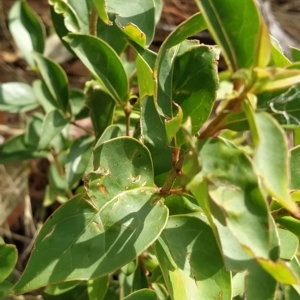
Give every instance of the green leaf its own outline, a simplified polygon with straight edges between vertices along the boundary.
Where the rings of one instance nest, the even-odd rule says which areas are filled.
[[[128,89],[129,89],[127,77],[121,61],[115,51],[105,42],[95,37],[77,34],[69,34],[66,40],[79,58],[83,63],[96,78],[115,101],[122,105],[126,104],[128,100]]]
[[[37,64],[39,71],[44,82],[48,90],[52,97],[55,101],[57,106],[64,112],[68,112],[69,108],[69,97],[68,80],[66,75],[64,71],[61,66],[60,66],[55,62],[37,53],[34,53],[34,58]]]
[[[270,114],[281,124],[288,126],[294,126],[294,125],[298,126],[300,123],[300,90],[298,86],[293,86],[288,89],[284,89],[283,91],[270,93],[262,93],[258,98],[258,105],[260,109],[266,110]]]
[[[34,66],[34,60],[32,55],[33,51],[43,53],[44,49],[44,43],[45,35],[43,23],[39,20],[38,16],[33,12],[29,6],[26,1],[20,0],[22,1],[16,1],[9,11],[9,19],[8,21],[9,29],[16,44],[18,48],[24,56],[28,64],[32,67]]]
[[[89,300],[103,300],[108,288],[109,279],[108,276],[106,276],[93,280],[88,281],[88,290]]]
[[[257,172],[262,179],[262,181],[270,194],[284,207],[292,212],[296,213],[298,210],[294,202],[291,200],[288,189],[288,159],[287,142],[285,138],[283,130],[279,126],[277,122],[269,115],[263,112],[259,112],[254,114],[255,127],[250,130],[257,133],[259,140],[255,151],[254,158],[255,168]]]
[[[290,47],[293,62],[299,62],[300,60],[300,49],[290,46],[289,49]]]
[[[298,146],[293,148],[289,150],[290,161],[290,188],[300,190],[300,146]]]
[[[85,100],[85,96],[82,90],[76,89],[71,89],[70,92],[70,97],[69,99],[71,110],[72,115],[75,116],[75,119],[78,120],[85,118],[89,116],[89,111],[87,107],[86,106]]]
[[[152,41],[154,36],[155,26],[155,11],[154,4],[153,0],[129,0],[125,2],[121,0],[114,0],[100,1],[92,0],[96,8],[100,18],[106,23],[109,24],[110,22],[108,14],[109,13],[116,15],[115,20],[116,23],[125,34],[131,39],[143,47],[150,45]]]
[[[14,289],[16,293],[23,293],[40,287],[49,284],[78,279],[87,280],[102,276],[114,271],[132,260],[147,248],[159,236],[167,221],[168,212],[160,200],[155,188],[143,187],[119,193],[99,209],[87,198],[80,195],[67,202],[57,210],[42,228],[36,240],[35,247],[25,270]],[[38,278],[35,273],[39,272]]]
[[[33,88],[25,83],[13,82],[6,83],[0,84],[0,111],[7,111],[13,113],[22,112],[26,112],[35,109],[39,104],[33,92]]]
[[[161,16],[163,5],[164,4],[163,0],[154,0],[155,8],[155,24],[158,24],[159,21]]]
[[[118,26],[114,23],[113,23],[109,25],[104,22],[99,17],[97,24],[97,37],[104,41],[112,47],[116,52],[116,53],[121,54],[124,50],[127,44],[126,36]]]
[[[64,21],[64,25],[67,30],[71,32],[80,32],[80,27],[78,18],[72,6],[67,2],[60,0],[49,0],[49,4],[53,6],[53,10],[56,14],[60,14],[63,15]],[[83,4],[86,1],[82,1]]]
[[[164,123],[157,111],[153,97],[148,97],[143,100],[142,104],[141,113],[141,140],[149,150],[151,154],[153,162],[155,175],[156,176],[165,172],[171,169],[172,163],[172,154],[171,149],[168,145],[168,139],[167,137]]]
[[[5,280],[5,281],[0,282],[0,299],[5,299],[5,296],[7,296],[12,292],[10,292],[13,286],[14,285],[10,282]]]
[[[249,159],[240,149],[236,148],[228,142],[216,139],[206,140],[200,152],[202,164],[202,175],[215,185],[209,191],[214,203],[215,211],[214,216],[221,223],[227,225],[231,232],[235,235],[242,247],[249,249],[257,256],[268,258],[269,256],[271,236],[268,228],[271,224],[269,218],[268,209],[264,197],[260,191],[258,181],[252,165]]]
[[[137,51],[136,54],[136,61],[135,59],[136,65],[138,82],[139,94],[139,98],[141,103],[146,96],[153,96],[155,92],[155,83],[153,77],[153,71],[146,61],[143,58]]]
[[[197,33],[206,29],[206,24],[202,14],[199,13],[194,15],[184,22],[177,27],[167,38],[161,46],[155,63],[154,72],[154,77],[157,81],[157,102],[160,113],[171,118],[173,117],[172,108],[172,81],[174,69],[174,59],[179,49],[177,45],[183,42],[187,38]]]
[[[279,228],[278,227],[278,231],[280,243],[280,258],[286,260],[290,260],[295,256],[299,245],[299,241],[297,237],[292,233],[290,231]]]
[[[17,258],[18,254],[17,249],[15,245],[4,244],[0,244],[0,282],[1,282],[8,277],[13,270],[17,261]]]
[[[43,293],[42,296],[44,300],[66,300],[73,299],[80,300],[84,300],[88,299],[88,296],[87,287],[85,283],[81,283],[83,284],[78,284],[74,287],[70,289],[65,292],[55,295],[51,294],[52,293],[49,294],[46,292]],[[57,285],[60,285],[58,286],[69,284],[67,283],[62,283]]]
[[[244,293],[245,289],[245,281],[246,271],[242,272],[240,272],[234,275],[232,279],[232,296],[235,297]]]
[[[166,247],[162,247],[160,242],[156,242],[155,247],[158,259],[161,266],[166,284],[172,299],[176,300],[203,299],[217,299],[221,294],[223,299],[231,299],[231,274],[225,270],[222,257],[213,233],[211,229],[205,222],[198,218],[193,216],[171,216],[166,226],[161,235]],[[163,249],[167,247],[167,251]]]
[[[173,86],[173,99],[181,108],[183,112],[183,123],[190,117],[192,122],[192,134],[195,134],[199,130],[210,115],[216,95],[216,92],[218,87],[217,60],[219,53],[217,49],[206,46],[196,46],[191,48],[186,52],[175,58],[174,72],[172,84]]]
[[[273,65],[277,67],[285,67],[290,65],[291,63],[287,57],[285,56],[283,51],[279,43],[275,38],[271,36],[272,49],[271,52],[272,53],[270,65]]]
[[[73,289],[75,287],[80,284],[80,281],[68,281],[70,282],[65,282],[57,284],[47,286],[45,289],[45,292],[50,295],[59,295],[64,293],[68,291],[69,290]]]
[[[87,89],[86,94],[86,105],[90,110],[90,114],[95,134],[96,141],[102,135],[104,131],[108,126],[112,124],[113,119],[113,115],[115,107],[115,103],[114,99],[97,84],[93,84]]]
[[[135,139],[124,137],[119,137],[105,142],[94,148],[93,155],[94,158],[93,163],[94,171],[89,174],[85,177],[85,184],[88,194],[97,207],[101,207],[108,201],[114,197],[119,193],[137,188],[141,188],[145,186],[154,186],[153,177],[153,169],[150,154],[148,149]]]
[[[21,134],[10,139],[0,146],[0,163],[6,164],[7,163],[15,162],[39,157],[44,157],[48,154],[45,151],[41,152],[37,151],[37,147],[30,146],[25,143],[25,134]]]
[[[255,266],[257,267],[251,269],[250,274],[246,275],[245,286],[245,292],[247,299],[252,300],[273,300],[275,295],[277,284],[275,279],[271,277],[268,273],[258,266]]]
[[[41,114],[37,113],[35,113],[29,120],[27,124],[27,128],[25,134],[25,143],[29,146],[31,146],[37,148],[37,147],[39,143],[42,127],[43,121],[43,117]]]
[[[65,166],[67,183],[67,187],[69,190],[72,189],[76,182],[81,179],[85,171],[92,153],[93,138],[89,136],[84,136],[75,140],[71,145],[68,153],[66,159],[66,164]]]
[[[60,109],[60,106],[53,97],[49,91],[44,81],[42,80],[35,80],[33,83],[33,91],[35,96],[37,100],[44,110],[46,114],[53,110],[54,109]]]
[[[45,118],[43,124],[42,129],[41,136],[38,147],[39,149],[43,149],[47,147],[54,137],[60,133],[66,126],[70,121],[71,117],[67,118],[58,110],[53,110],[48,113]]]
[[[172,118],[169,120],[165,120],[165,126],[168,139],[169,144],[170,143],[172,139],[176,136],[176,134],[179,130],[183,122],[183,113],[181,107],[175,103],[174,104],[178,111],[176,115]],[[176,111],[176,110],[173,109],[174,115]]]
[[[215,41],[222,47],[224,57],[230,70],[235,71],[244,68],[248,68],[252,66],[259,66],[263,67],[267,65],[270,58],[271,46],[268,32],[265,24],[253,0],[249,0],[236,2],[235,0],[226,1],[226,5],[222,0],[198,0],[196,2],[205,17],[208,27]]]
[[[269,261],[267,261],[261,258],[258,258],[257,260],[264,270],[268,272],[274,279],[282,283],[289,284],[299,284],[299,280],[296,275],[296,274],[290,266],[290,265],[285,262],[286,261],[279,260],[275,262]]]
[[[124,298],[124,300],[142,300],[140,299],[147,300],[157,300],[157,298],[156,294],[153,290],[147,289],[142,289],[144,290],[140,290],[133,293]]]

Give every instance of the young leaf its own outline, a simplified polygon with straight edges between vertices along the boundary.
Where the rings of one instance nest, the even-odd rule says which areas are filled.
[[[45,224],[38,235],[35,246],[25,271],[14,288],[16,293],[24,293],[48,284],[78,279],[85,280],[103,276],[114,271],[132,260],[148,247],[160,234],[167,221],[168,212],[160,200],[155,188],[143,187],[119,193],[98,210],[89,199],[80,195],[70,200],[57,210]],[[35,273],[39,272],[38,278]]]
[[[59,110],[54,110],[50,112],[45,117],[42,129],[41,136],[38,147],[39,149],[43,149],[47,147],[53,138],[63,130],[70,121],[70,117],[66,118]]]
[[[79,58],[96,78],[115,101],[122,105],[126,104],[128,100],[128,80],[124,69],[122,63],[117,54],[108,44],[98,38],[86,35],[73,34],[69,34],[66,40]]]
[[[17,253],[17,249],[15,245],[4,244],[0,244],[0,282],[1,282],[8,277],[13,270],[17,262],[17,258],[18,254]]]
[[[13,82],[6,83],[0,84],[0,110],[7,111],[12,113],[23,112],[29,111],[35,109],[39,104],[34,94],[32,87],[24,83]]]
[[[19,0],[21,1],[16,1],[9,11],[9,28],[15,42],[17,46],[20,50],[24,56],[28,64],[32,67],[34,66],[34,59],[32,55],[33,51],[43,53],[44,49],[44,41],[45,37],[44,28],[42,23],[34,12],[33,12],[25,0]]]
[[[172,154],[171,150],[168,146],[168,141],[167,137],[164,123],[157,111],[153,97],[148,97],[143,100],[142,104],[141,113],[141,139],[150,152],[152,157],[154,168],[155,176],[161,174],[171,169],[172,163]]]
[[[107,0],[105,4],[105,2],[93,0],[93,2],[96,8],[100,18],[106,23],[109,24],[110,22],[108,15],[110,13],[116,16],[115,22],[126,35],[131,39],[142,47],[149,46],[153,40],[155,27],[155,11],[154,4],[153,0],[128,0],[125,2],[121,0]]]
[[[231,299],[231,273],[225,270],[222,257],[213,233],[210,227],[202,220],[194,216],[171,216],[166,226],[161,235],[169,254],[165,252],[163,247],[157,246],[158,242],[155,245],[156,251],[171,298],[175,300],[204,299],[217,299],[221,294],[223,299]],[[172,262],[167,263],[169,255]]]
[[[235,71],[244,68],[248,68],[252,66],[259,66],[263,67],[267,65],[269,61],[271,52],[271,46],[268,32],[265,24],[253,0],[238,1],[230,0],[225,2],[221,0],[197,0],[197,4],[204,15],[210,31],[215,40],[223,50],[223,54],[228,66],[231,71]]]
[[[52,97],[55,101],[57,106],[64,112],[68,112],[69,108],[69,97],[68,80],[66,75],[63,69],[55,62],[35,52],[34,57],[37,64],[39,71],[44,82],[48,90]]]
[[[69,190],[73,188],[74,184],[79,180],[80,180],[85,172],[87,166],[92,153],[93,138],[89,136],[84,136],[75,140],[70,147],[66,159],[66,166],[65,164],[66,171],[67,187]]]

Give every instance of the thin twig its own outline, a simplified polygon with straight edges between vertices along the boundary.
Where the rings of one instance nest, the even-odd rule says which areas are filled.
[[[90,35],[95,36],[97,36],[97,25],[98,15],[96,9],[93,7],[91,10],[90,14],[89,27],[89,31]]]
[[[172,187],[176,179],[180,174],[185,155],[182,155],[175,165],[173,166],[168,175],[164,184],[161,188],[159,192],[163,197],[165,197],[169,195],[171,193]]]

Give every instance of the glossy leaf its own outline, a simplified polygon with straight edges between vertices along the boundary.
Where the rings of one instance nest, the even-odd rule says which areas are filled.
[[[5,244],[0,244],[0,282],[1,282],[8,277],[13,270],[17,261],[17,255],[18,257],[17,249],[15,245]]]
[[[296,212],[297,209],[294,203],[291,199],[288,190],[288,158],[287,143],[283,131],[272,117],[264,113],[255,113],[254,118],[256,128],[251,130],[257,132],[259,140],[255,152],[254,159],[255,167],[269,193],[283,206],[292,212]]]
[[[66,40],[79,58],[89,70],[96,78],[115,101],[122,105],[125,105],[128,99],[128,80],[125,71],[119,58],[115,51],[106,43],[98,38],[86,35],[73,34],[69,34]]]
[[[124,300],[142,300],[140,299],[147,300],[157,300],[157,298],[156,294],[153,290],[147,289],[143,289],[138,291],[137,291],[131,294],[124,298]]]
[[[178,47],[177,45],[184,41],[187,38],[197,33],[206,29],[206,24],[202,14],[198,13],[187,20],[178,26],[167,38],[161,46],[155,63],[154,72],[154,77],[157,81],[157,102],[160,113],[171,118],[173,117],[172,106],[172,80],[174,68],[175,56],[178,51]]]
[[[44,49],[44,41],[45,37],[44,28],[42,23],[37,16],[31,9],[26,1],[20,0],[21,1],[16,1],[9,11],[9,23],[8,23],[10,31],[17,46],[24,56],[28,64],[32,67],[34,66],[34,60],[32,55],[33,51],[43,53]]]
[[[80,195],[70,200],[54,213],[41,230],[37,238],[36,243],[26,270],[14,288],[17,293],[22,293],[49,284],[68,280],[85,279],[91,279],[106,275],[132,260],[148,247],[160,234],[165,225],[168,213],[156,193],[156,189],[143,187],[119,193],[99,209],[87,198]],[[38,270],[39,278],[35,277]],[[49,253],[45,258],[44,252]]]
[[[99,138],[107,127],[112,124],[114,110],[115,108],[115,103],[114,99],[97,84],[94,84],[86,90],[86,104],[90,110],[90,114],[95,134],[96,141]]]
[[[110,140],[95,147],[93,153],[93,171],[85,177],[85,184],[87,192],[91,199],[97,207],[101,207],[108,201],[120,193],[134,189],[139,187],[140,188],[149,186],[153,187],[153,169],[150,154],[148,149],[135,139],[124,137],[123,137]]]
[[[107,0],[105,4],[105,2],[93,0],[93,2],[96,8],[100,18],[109,25],[110,21],[108,13],[110,13],[116,16],[115,21],[120,28],[128,37],[143,47],[150,45],[154,36],[155,24],[155,11],[154,4],[153,0],[130,0],[125,2],[121,0]]]
[[[231,299],[231,277],[230,273],[226,271],[223,262],[222,257],[213,233],[211,229],[205,222],[198,218],[193,216],[171,216],[166,227],[163,231],[161,235],[164,245],[160,242],[156,242],[155,246],[158,259],[161,266],[166,284],[172,299],[176,300],[203,299],[217,299],[219,295],[222,295],[222,299]],[[213,265],[211,262],[213,258]]]
[[[151,154],[153,162],[155,175],[158,175],[163,173],[169,171],[172,165],[172,155],[170,147],[168,145],[168,141],[164,123],[162,119],[159,115],[157,111],[155,103],[153,97],[148,97],[143,100],[141,112],[141,139],[145,145],[149,150]]]
[[[85,172],[87,166],[92,153],[93,138],[89,136],[84,136],[75,140],[70,147],[69,151],[66,158],[66,166],[65,164],[66,171],[67,187],[69,190],[73,188],[74,184],[79,180],[80,180]]]
[[[168,139],[169,143],[170,143],[172,139],[176,136],[176,134],[179,130],[183,122],[183,113],[181,108],[179,105],[175,104],[176,107],[178,111],[176,115],[175,113],[176,111],[174,108],[173,111],[175,116],[171,119],[169,120],[165,120],[165,126]]]
[[[269,36],[266,26],[253,0],[249,0],[238,2],[232,0],[225,3],[220,0],[202,0],[196,2],[204,15],[210,31],[216,42],[220,45],[223,50],[223,54],[228,66],[231,71],[235,71],[244,68],[248,68],[252,66],[266,66],[269,60],[271,48]]]
[[[219,50],[205,46],[197,46],[191,48],[186,52],[176,58],[175,59],[173,79],[172,83],[173,89],[173,99],[181,108],[183,112],[183,122],[185,122],[189,116],[191,118],[192,126],[192,134],[195,134],[199,130],[210,115],[214,101],[216,98],[216,93],[218,86],[217,63],[218,54]]]
[[[6,83],[0,84],[0,111],[7,111],[13,113],[30,111],[37,107],[39,103],[34,95],[32,87],[24,83],[13,82]]]
[[[57,106],[64,112],[67,112],[69,108],[69,97],[68,80],[66,75],[63,69],[55,62],[39,54],[35,53],[34,58],[37,65],[42,78],[48,90],[52,97],[55,101]]]
[[[39,149],[43,149],[47,147],[54,137],[57,135],[66,127],[70,120],[70,118],[66,118],[65,116],[61,114],[61,112],[57,110],[53,110],[48,113],[45,118],[43,124],[41,134],[41,136],[38,147]]]

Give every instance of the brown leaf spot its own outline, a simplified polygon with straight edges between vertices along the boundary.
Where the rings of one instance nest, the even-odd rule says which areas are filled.
[[[98,189],[102,194],[108,194],[108,192],[105,186],[104,185],[100,185],[99,184]]]

